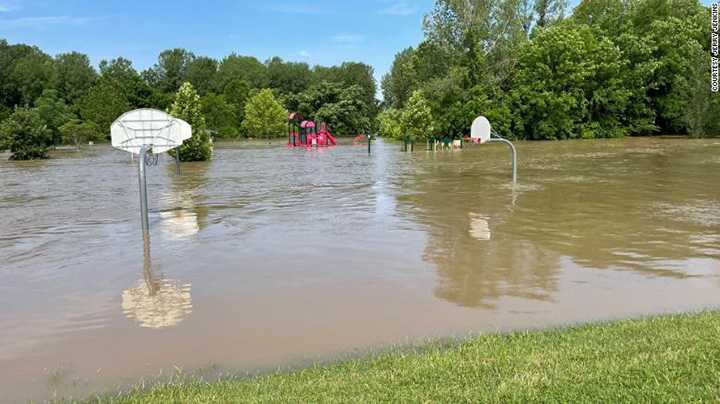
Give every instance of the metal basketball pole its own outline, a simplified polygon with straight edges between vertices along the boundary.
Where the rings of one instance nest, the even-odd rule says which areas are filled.
[[[147,201],[146,171],[146,165],[147,147],[142,146],[140,150],[139,157],[138,173],[139,177],[140,200],[142,229],[145,232],[149,230],[148,210]]]
[[[491,138],[486,141],[486,143],[495,142],[501,142],[505,144],[510,148],[512,153],[513,177],[513,182],[516,182],[517,176],[517,154],[515,146],[509,141],[503,138]]]

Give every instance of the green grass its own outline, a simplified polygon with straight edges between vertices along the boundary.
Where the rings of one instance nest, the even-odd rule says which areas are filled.
[[[693,314],[673,315],[586,325],[540,331],[480,335],[459,343],[437,342],[418,348],[396,350],[349,361],[253,377],[227,379],[211,383],[197,381],[162,384],[146,390],[138,389],[115,398],[105,397],[99,401],[123,403],[214,402],[542,402],[720,402],[720,311],[709,311]]]

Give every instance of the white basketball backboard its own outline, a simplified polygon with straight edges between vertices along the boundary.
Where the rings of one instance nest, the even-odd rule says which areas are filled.
[[[111,139],[113,147],[139,155],[141,147],[145,147],[155,154],[161,153],[180,146],[184,140],[189,139],[192,135],[192,130],[189,124],[162,111],[151,109],[138,109],[126,113],[119,117],[111,126]]]
[[[490,139],[491,135],[491,126],[487,118],[480,116],[473,121],[471,128],[471,138],[476,139],[480,139],[480,143],[483,143]]]

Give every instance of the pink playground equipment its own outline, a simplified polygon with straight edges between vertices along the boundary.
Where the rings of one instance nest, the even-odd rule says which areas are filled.
[[[292,112],[288,118],[288,139],[287,146],[292,147],[330,147],[337,146],[337,142],[327,128],[325,122],[321,122],[319,131],[318,133],[316,123],[312,121],[303,120],[303,115],[299,112]]]

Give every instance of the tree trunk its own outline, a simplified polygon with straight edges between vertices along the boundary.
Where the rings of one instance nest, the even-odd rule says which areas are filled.
[[[269,131],[266,130],[266,135],[268,142],[268,144],[271,144],[270,135],[269,136]]]

